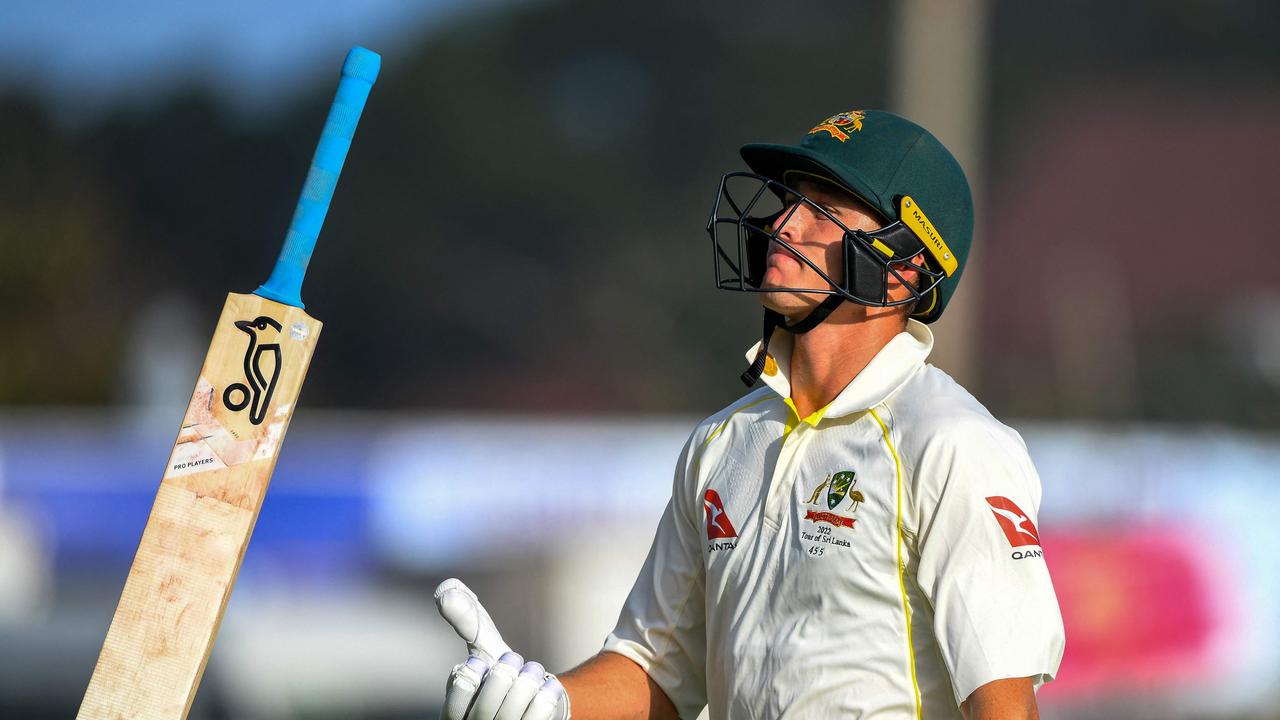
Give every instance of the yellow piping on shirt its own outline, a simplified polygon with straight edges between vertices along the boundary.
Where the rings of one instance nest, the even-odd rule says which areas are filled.
[[[702,444],[700,449],[705,450],[708,444],[720,434],[725,428],[733,417],[738,413],[769,400],[778,399],[773,396],[766,396],[766,397],[733,410],[725,420],[712,432]]]
[[[772,399],[777,399],[776,395],[769,395],[764,398],[735,409],[711,432],[701,445],[694,461],[694,473],[695,483],[699,476],[701,458],[710,442],[720,435],[735,415],[754,406]]]
[[[873,408],[870,413],[880,427],[886,444],[894,460],[897,486],[897,509],[896,534],[898,575],[902,598],[909,650],[908,654],[911,678],[915,697],[916,715],[917,719],[922,718],[921,697],[916,670],[911,614],[906,586],[906,569],[902,556],[904,543],[903,510],[903,483],[901,461],[890,437],[889,429]]]

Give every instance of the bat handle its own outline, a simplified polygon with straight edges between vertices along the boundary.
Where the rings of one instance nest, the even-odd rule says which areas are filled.
[[[300,291],[307,267],[325,218],[360,116],[381,65],[380,55],[357,45],[349,51],[342,68],[342,76],[319,141],[281,252],[269,280],[255,291],[256,295],[303,309]]]

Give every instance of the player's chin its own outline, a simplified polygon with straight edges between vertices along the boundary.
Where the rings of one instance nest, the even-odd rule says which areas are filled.
[[[804,293],[792,291],[769,291],[766,284],[761,295],[761,302],[764,307],[779,313],[789,318],[794,318],[798,315],[805,314],[820,304],[824,296],[811,293]]]

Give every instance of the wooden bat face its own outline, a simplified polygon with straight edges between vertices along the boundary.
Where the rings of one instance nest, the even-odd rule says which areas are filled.
[[[302,310],[251,295],[231,294],[225,306],[164,476],[165,480],[234,467],[250,461],[274,457],[295,404],[321,325]]]
[[[78,717],[84,719],[131,717],[177,720],[187,715],[242,560],[322,325],[300,309],[248,294],[229,294],[162,480],[160,488]]]

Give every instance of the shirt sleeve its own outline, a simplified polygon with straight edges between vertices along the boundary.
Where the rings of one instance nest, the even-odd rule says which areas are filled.
[[[996,679],[1031,677],[1036,688],[1056,675],[1064,650],[1065,639],[1060,611],[1041,548],[1037,520],[1041,494],[1040,482],[1020,436],[994,421],[957,423],[926,447],[917,475],[918,583],[934,610],[934,631],[959,704],[979,687]]]
[[[706,704],[705,569],[702,558],[698,519],[702,507],[692,507],[696,480],[689,465],[694,441],[691,437],[677,464],[672,497],[661,518],[651,550],[623,607],[616,627],[604,644],[604,650],[620,654],[638,663],[663,690],[682,718],[695,718]]]

